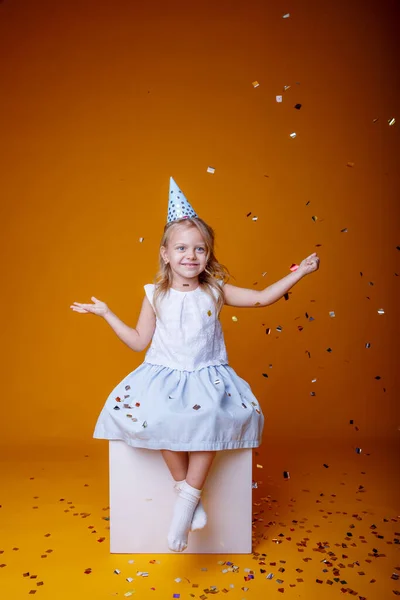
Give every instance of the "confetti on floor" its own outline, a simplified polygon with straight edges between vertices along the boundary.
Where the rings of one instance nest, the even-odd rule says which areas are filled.
[[[58,460],[35,459],[33,448],[29,461],[2,463],[2,468],[0,572],[2,590],[7,598],[21,598],[34,594],[37,599],[81,597],[111,598],[116,596],[145,598],[170,597],[206,599],[217,594],[245,600],[283,593],[307,594],[307,600],[320,599],[323,592],[329,598],[330,591],[368,600],[380,600],[400,594],[399,575],[400,517],[396,511],[398,499],[392,473],[398,472],[398,458],[391,448],[376,446],[361,449],[358,444],[333,444],[320,442],[290,446],[286,444],[265,445],[253,451],[253,551],[248,555],[125,554],[109,554],[109,523],[107,456],[97,448],[82,452],[81,458]]]

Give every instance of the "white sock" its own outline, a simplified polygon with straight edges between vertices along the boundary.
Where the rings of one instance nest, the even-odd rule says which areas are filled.
[[[170,549],[180,553],[187,548],[188,536],[193,515],[200,498],[202,491],[192,487],[184,480],[178,493],[178,497],[175,504],[173,516],[168,536],[168,544]]]
[[[204,509],[204,507],[200,498],[199,502],[194,512],[193,518],[191,524],[190,530],[195,531],[204,528],[207,523],[207,515]],[[176,481],[174,485],[175,489],[178,491],[180,490],[181,486],[185,480],[180,481]]]

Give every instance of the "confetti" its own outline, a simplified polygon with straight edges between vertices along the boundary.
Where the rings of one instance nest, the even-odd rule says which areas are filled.
[[[388,122],[389,126],[390,126],[394,125],[396,120],[394,119],[396,118],[392,118],[388,120]]]
[[[260,84],[259,85],[258,81],[253,81],[255,82],[252,82],[253,87],[255,88],[259,86]]]
[[[280,103],[281,103],[283,98],[282,95],[277,95],[276,97],[276,101]]]
[[[207,168],[207,172],[213,174],[215,173],[215,168],[214,168],[210,166],[208,167]]]
[[[292,132],[290,135],[291,138],[293,139],[298,135],[294,132]]]

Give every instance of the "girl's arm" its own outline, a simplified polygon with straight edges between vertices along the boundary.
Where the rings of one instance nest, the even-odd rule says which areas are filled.
[[[272,284],[263,290],[257,290],[237,287],[230,284],[225,284],[223,288],[225,299],[225,304],[236,307],[263,307],[272,304],[278,300],[305,275],[296,271],[289,274],[282,279]]]
[[[92,296],[93,304],[84,304],[75,302],[69,307],[75,312],[86,314],[94,314],[103,317],[120,339],[134,351],[141,351],[145,349],[151,340],[155,331],[156,323],[155,313],[147,297],[144,297],[141,311],[137,325],[135,329],[127,325],[118,318],[109,308],[105,303]]]
[[[143,301],[140,315],[135,329],[130,327],[124,323],[113,313],[108,309],[103,317],[121,340],[133,350],[139,352],[144,350],[150,342],[154,334],[156,323],[155,313],[146,295],[145,294]]]
[[[258,290],[242,288],[227,284],[223,285],[225,300],[225,304],[237,307],[261,307],[273,304],[282,297],[301,279],[308,274],[318,270],[320,260],[315,252],[301,262],[297,269],[278,281],[272,284],[263,290]]]

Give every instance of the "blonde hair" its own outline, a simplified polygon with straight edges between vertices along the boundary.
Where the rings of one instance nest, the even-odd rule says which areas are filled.
[[[229,280],[230,274],[228,268],[219,263],[214,253],[214,245],[215,237],[214,230],[204,221],[199,217],[189,217],[166,223],[160,244],[160,250],[162,246],[167,247],[173,233],[178,227],[196,227],[201,235],[204,241],[206,249],[206,258],[207,262],[205,270],[199,274],[199,286],[213,299],[218,319],[221,310],[224,304],[224,295],[221,286],[217,283],[217,279],[222,280],[224,284]],[[155,289],[153,298],[153,302],[156,314],[158,318],[157,302],[160,297],[165,295],[172,286],[172,272],[169,263],[165,264],[160,251],[159,256],[159,270],[154,279]],[[215,298],[212,293],[212,289],[216,291],[217,297]]]

